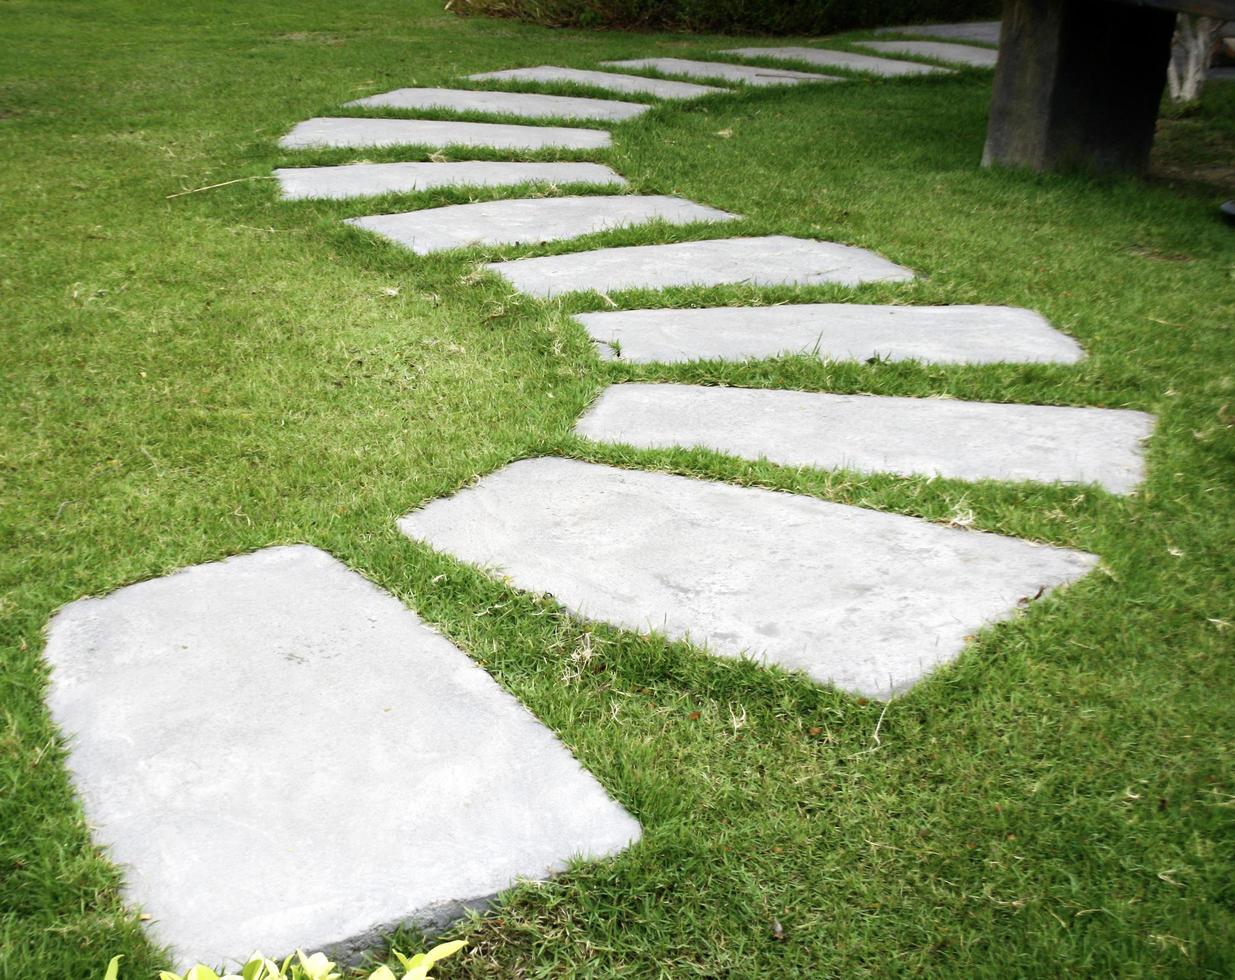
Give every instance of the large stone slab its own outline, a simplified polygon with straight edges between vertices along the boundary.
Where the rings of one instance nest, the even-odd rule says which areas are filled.
[[[1000,40],[1000,21],[982,21],[947,24],[909,25],[879,29],[874,33],[883,34],[901,34],[930,36],[987,43],[997,45]]]
[[[796,46],[750,47],[726,50],[722,53],[748,58],[759,58],[802,62],[826,67],[841,68],[884,76],[899,76],[946,73],[950,70],[913,62],[893,60],[838,50]]]
[[[998,51],[994,49],[955,43],[906,40],[902,41],[867,41],[857,42],[860,46],[878,51],[882,53],[912,55],[952,63],[984,68],[994,68],[998,59]]]
[[[621,227],[656,221],[677,224],[734,220],[734,215],[680,198],[668,196],[611,195],[549,198],[511,199],[347,219],[349,224],[381,235],[421,254],[476,245],[504,245],[562,240]]]
[[[621,93],[650,95],[664,99],[691,99],[729,90],[712,86],[601,71],[576,69],[554,66],[537,66],[468,75],[470,80],[485,80],[576,84]]]
[[[687,638],[721,656],[749,656],[795,670],[857,694],[882,697],[907,688],[936,666],[956,658],[969,636],[985,625],[1012,616],[1020,603],[1085,574],[1097,561],[1092,555],[784,493],[553,458],[516,462],[452,497],[432,503],[398,522],[404,534],[510,579],[516,587],[548,593],[575,614],[637,631],[658,630],[675,639]]]
[[[600,62],[606,66],[630,69],[651,69],[667,75],[677,75],[710,79],[720,79],[725,81],[756,86],[787,85],[841,80],[833,76],[783,69],[775,69],[718,62],[710,62],[673,58],[645,58],[629,60]]]
[[[852,285],[872,281],[905,281],[913,278],[912,272],[864,249],[840,244],[780,236],[769,236],[602,249],[565,255],[530,258],[488,264],[484,267],[507,278],[519,291],[546,298],[567,292],[595,290],[603,293],[620,289],[740,283],[760,285],[807,285],[829,283]]]
[[[780,390],[633,383],[610,386],[577,425],[577,434],[597,441],[628,444],[642,448],[703,447],[751,459],[766,459],[783,465],[981,480],[1096,483],[1113,493],[1129,493],[1144,477],[1143,442],[1152,432],[1153,417],[1142,412],[1094,408],[972,402],[945,399],[847,395]]]
[[[601,164],[582,162],[522,162],[463,161],[442,163],[420,162],[367,163],[322,167],[286,168],[274,170],[284,199],[338,199],[420,191],[442,187],[490,187],[526,184],[626,186],[626,180],[610,168]]]
[[[739,360],[805,353],[830,360],[917,360],[929,363],[969,363],[1020,362],[1075,363],[1084,356],[1081,347],[1034,311],[1009,307],[961,306],[928,307],[849,304],[796,304],[773,307],[623,310],[583,314],[576,317],[596,342],[601,356],[639,363],[716,359]]]
[[[124,869],[126,897],[150,915],[155,940],[173,946],[181,962],[234,963],[259,948],[271,953],[326,947],[350,956],[402,921],[444,922],[523,877],[543,878],[574,855],[611,855],[639,837],[639,827],[539,722],[470,659],[396,600],[316,548],[279,547],[187,570],[64,607],[48,627],[49,708],[70,743],[69,768],[97,840]]]
[[[349,102],[348,106],[407,109],[436,109],[481,112],[530,118],[554,118],[599,120],[616,122],[635,118],[652,108],[644,103],[540,94],[497,91],[480,91],[434,88],[403,88]]]
[[[450,121],[347,117],[321,117],[299,123],[279,143],[285,149],[324,148],[351,148],[417,145],[443,148],[452,146],[485,147],[504,149],[541,149],[546,148],[591,149],[609,147],[611,135],[605,130]]]

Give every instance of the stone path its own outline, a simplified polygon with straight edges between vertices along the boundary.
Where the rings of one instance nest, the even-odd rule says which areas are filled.
[[[809,354],[830,360],[913,359],[929,363],[990,363],[999,362],[1076,363],[1084,354],[1076,342],[1053,328],[1041,315],[1026,309],[979,306],[916,307],[851,304],[793,304],[784,306],[625,310],[580,314],[575,317],[597,343],[601,357],[640,363],[672,363],[704,359],[744,360],[790,354]]]
[[[1153,418],[1141,412],[1095,408],[973,402],[948,399],[847,395],[768,389],[627,383],[610,386],[576,426],[576,433],[589,439],[644,448],[703,447],[751,459],[765,459],[782,465],[981,480],[1096,483],[1113,493],[1128,493],[1145,478],[1141,444],[1152,432]]]
[[[913,62],[893,60],[837,50],[795,46],[775,47],[750,47],[726,50],[721,53],[747,58],[758,58],[808,63],[825,67],[841,68],[889,77],[945,73],[950,70]]]
[[[930,36],[953,39],[974,41],[998,45],[1000,38],[1000,29],[1001,25],[999,21],[984,21],[947,24],[917,25],[883,28],[876,31],[877,34],[900,34]]]
[[[620,122],[635,118],[652,108],[650,104],[633,102],[530,93],[432,88],[403,88],[345,103],[349,107],[412,109],[432,109],[481,112],[530,118],[555,118]]]
[[[126,871],[127,898],[150,914],[156,940],[174,946],[185,960],[242,961],[255,950],[334,947],[346,954],[373,948],[400,921],[440,922],[510,886],[518,877],[544,878],[576,855],[609,856],[640,837],[639,827],[536,719],[464,654],[392,597],[316,548],[279,547],[190,569],[66,606],[50,623],[46,656],[52,668],[49,703],[54,719],[71,741],[69,767],[97,840]]]
[[[611,135],[605,130],[446,121],[348,117],[310,119],[299,124],[279,142],[284,149],[327,148],[366,148],[414,145],[442,148],[455,146],[509,149],[541,149],[545,148],[596,149],[609,147]]]
[[[545,298],[569,292],[594,290],[603,293],[623,289],[744,283],[759,285],[803,285],[833,283],[852,285],[875,281],[897,282],[912,279],[913,273],[867,250],[842,244],[780,236],[768,236],[601,249],[586,252],[491,263],[484,267],[508,279],[521,292]]]
[[[736,216],[679,198],[668,196],[611,195],[510,199],[348,219],[347,223],[383,236],[419,254],[478,245],[508,245],[563,240],[616,228],[657,221],[677,225],[699,222],[713,223],[733,220]]]
[[[587,86],[620,93],[652,95],[664,99],[691,99],[727,91],[723,88],[640,76],[553,66],[538,66],[474,74],[467,77],[475,81],[506,81],[548,83],[567,83]]]
[[[975,67],[992,68],[996,65],[998,58],[998,51],[993,49],[962,44],[939,42],[903,40],[905,41],[867,41],[857,42],[860,46],[884,53],[911,55]]]
[[[760,86],[795,84],[815,82],[840,81],[838,77],[798,71],[747,66],[721,62],[710,62],[671,58],[647,58],[622,61],[610,61],[600,62],[605,66],[632,69],[651,69],[666,75],[678,75]]]
[[[398,522],[403,534],[509,579],[515,587],[547,593],[577,615],[637,631],[655,630],[700,645],[721,656],[753,656],[863,696],[883,697],[902,690],[959,653],[968,636],[987,624],[1013,615],[1021,602],[1085,574],[1097,560],[1091,555],[795,495],[652,472],[625,470],[556,457],[514,462],[450,498],[433,502]]]

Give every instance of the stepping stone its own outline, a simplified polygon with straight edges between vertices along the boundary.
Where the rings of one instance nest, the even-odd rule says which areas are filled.
[[[290,133],[281,139],[279,145],[286,149],[323,148],[360,148],[417,145],[442,148],[454,146],[485,147],[504,149],[538,149],[547,148],[592,149],[609,147],[611,135],[605,130],[428,120],[336,117],[313,119],[297,124]]]
[[[652,108],[648,104],[622,101],[515,92],[458,90],[435,88],[404,88],[345,103],[350,106],[409,109],[436,109],[483,112],[532,118],[558,118],[615,121],[623,121],[637,117]]]
[[[539,297],[550,297],[568,292],[594,290],[602,293],[622,289],[745,283],[760,285],[810,285],[828,283],[851,285],[872,281],[905,281],[913,278],[913,273],[869,251],[854,246],[781,236],[739,238],[658,245],[621,247],[487,264],[485,268],[506,277],[519,291]]]
[[[625,383],[609,387],[575,427],[576,434],[596,441],[627,444],[641,448],[702,447],[750,459],[765,459],[781,465],[980,480],[1097,483],[1114,494],[1128,493],[1144,479],[1143,441],[1152,433],[1153,417],[1142,412],[1094,408],[972,402],[946,399],[847,395],[780,390],[664,384]]]
[[[679,224],[733,220],[736,216],[677,197],[661,196],[610,195],[606,196],[512,199],[443,207],[403,213],[346,219],[348,224],[377,233],[420,254],[476,245],[504,245],[569,239],[597,232],[654,221]]]
[[[962,40],[966,40],[998,45],[1000,38],[1000,29],[1001,25],[999,21],[984,21],[949,24],[923,25],[911,25],[878,29],[875,34],[905,34],[940,37]]]
[[[762,58],[802,62],[828,67],[836,67],[885,76],[898,76],[947,73],[948,69],[911,62],[886,59],[844,51],[818,48],[789,46],[785,47],[751,47],[725,50],[721,53],[747,58]]]
[[[1085,356],[1080,346],[1034,311],[1007,307],[961,306],[928,307],[848,304],[797,304],[780,306],[626,310],[575,315],[596,342],[601,357],[637,363],[678,362],[706,359],[740,360],[806,353],[823,359],[864,361],[874,358],[942,363],[976,364],[1001,362],[1076,363]]]
[[[284,199],[326,198],[337,199],[419,191],[442,187],[493,187],[526,184],[626,186],[626,180],[606,165],[581,162],[517,162],[464,161],[444,163],[422,162],[367,163],[323,167],[285,168],[275,170]]]
[[[998,59],[998,51],[994,49],[954,43],[904,40],[906,41],[862,41],[856,43],[863,47],[872,49],[883,53],[913,55],[953,63],[985,68],[994,68]]]
[[[468,75],[469,80],[522,81],[544,83],[569,83],[629,94],[645,94],[664,99],[691,99],[730,90],[724,88],[600,71],[575,69],[553,66],[538,66]]]
[[[508,579],[517,588],[550,593],[571,613],[635,631],[660,631],[673,639],[687,639],[725,657],[747,656],[806,673],[813,679],[864,696],[884,697],[909,687],[933,668],[956,658],[969,636],[989,623],[1012,617],[1020,603],[1084,575],[1098,561],[1093,555],[785,493],[555,458],[515,462],[466,490],[405,516],[398,524],[405,535]]]
[[[672,58],[646,58],[633,60],[600,62],[606,66],[631,69],[652,69],[667,75],[678,75],[694,77],[722,79],[726,81],[757,86],[783,85],[842,80],[833,76],[782,69],[763,68],[718,62],[709,62]]]
[[[149,914],[156,943],[172,945],[180,962],[241,962],[258,948],[274,953],[325,948],[352,959],[401,921],[444,923],[523,877],[544,878],[576,855],[609,856],[640,837],[639,826],[572,757],[550,732],[469,658],[392,597],[315,547],[274,547],[124,588],[104,598],[75,601],[52,618],[45,655],[52,666],[49,708],[70,743],[69,768],[97,840],[126,872],[126,898]]]

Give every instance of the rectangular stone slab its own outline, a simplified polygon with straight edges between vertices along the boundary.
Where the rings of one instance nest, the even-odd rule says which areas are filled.
[[[870,281],[905,281],[913,278],[913,273],[867,250],[842,244],[780,236],[764,236],[644,246],[630,246],[488,264],[484,267],[507,278],[519,291],[543,298],[570,292],[593,290],[604,292],[622,289],[739,283],[762,285],[805,285],[825,283],[852,285]]]
[[[680,198],[668,196],[609,195],[605,196],[511,199],[347,219],[347,223],[383,236],[419,254],[478,245],[504,245],[562,240],[621,227],[656,221],[677,224],[733,220],[736,216]]]
[[[974,41],[992,44],[998,44],[1000,37],[1000,21],[983,21],[948,24],[910,25],[896,27],[880,28],[874,33],[881,34],[901,34],[931,36]]]
[[[366,163],[321,167],[285,168],[274,170],[284,199],[335,199],[421,191],[441,187],[493,187],[534,183],[560,186],[569,185],[626,186],[626,180],[610,168],[601,164],[582,162],[537,162],[462,161],[441,163],[429,162]]]
[[[998,50],[957,43],[904,40],[902,41],[861,41],[856,43],[860,46],[878,51],[882,53],[911,55],[975,67],[992,68],[996,65],[998,58]]]
[[[837,50],[795,46],[777,47],[750,47],[726,50],[722,53],[748,58],[760,58],[801,62],[828,67],[836,67],[885,76],[899,76],[946,73],[948,69],[911,62],[887,59]]]
[[[351,148],[417,145],[434,147],[467,146],[506,149],[538,149],[547,148],[592,149],[609,147],[611,135],[605,130],[431,120],[414,120],[379,118],[321,117],[299,123],[278,144],[285,149],[320,148]]]
[[[570,83],[622,93],[651,95],[663,99],[691,99],[726,91],[727,89],[697,84],[601,71],[576,69],[554,66],[538,66],[474,74],[467,77],[472,80],[521,81],[543,83]]]
[[[712,79],[721,79],[725,81],[756,86],[799,84],[810,82],[839,81],[836,77],[814,73],[740,65],[721,62],[708,62],[674,58],[646,58],[633,60],[600,62],[605,66],[630,69],[651,69],[667,75],[676,75]]]
[[[962,305],[934,307],[849,304],[794,304],[782,306],[625,310],[580,314],[575,317],[597,343],[601,357],[638,363],[679,362],[703,359],[742,360],[792,354],[807,354],[830,360],[917,360],[927,363],[979,363],[1012,362],[1076,363],[1085,355],[1077,342],[1053,328],[1039,313],[1019,308]]]
[[[1097,561],[1092,555],[774,491],[555,458],[515,462],[450,498],[434,502],[398,522],[403,533],[466,562],[485,567],[520,588],[549,593],[572,613],[635,631],[654,630],[707,647],[714,654],[764,660],[862,696],[885,697],[910,686],[935,667],[956,658],[969,636],[987,624],[1013,616],[1019,603],[1084,575]]]
[[[480,91],[432,88],[403,88],[349,102],[346,106],[410,109],[435,109],[482,112],[531,118],[556,118],[619,121],[635,118],[651,108],[647,103],[498,91]]]
[[[1127,493],[1145,478],[1142,444],[1152,431],[1154,417],[1137,411],[1092,408],[974,402],[945,399],[850,395],[781,390],[628,383],[609,387],[576,426],[576,433],[592,440],[646,448],[703,447],[751,459],[765,459],[782,465],[981,480],[1096,483],[1113,493]]]
[[[259,948],[270,954],[325,947],[352,958],[400,921],[444,922],[523,877],[542,878],[562,868],[573,855],[611,855],[639,837],[639,826],[536,719],[448,640],[421,623],[403,604],[318,549],[292,545],[200,566],[65,606],[50,623],[46,655],[52,669],[48,706],[69,742],[69,768],[96,839],[124,870],[125,897],[150,915],[154,940],[174,947],[178,962],[237,963]]]

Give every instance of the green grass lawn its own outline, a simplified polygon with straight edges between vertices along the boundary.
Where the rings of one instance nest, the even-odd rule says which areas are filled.
[[[517,890],[489,915],[452,930],[471,947],[442,977],[1197,976],[1235,975],[1235,343],[1235,231],[1218,222],[1215,206],[1231,189],[1235,85],[1212,84],[1199,112],[1164,122],[1160,177],[1148,182],[979,171],[990,74],[773,89],[660,107],[615,131],[612,152],[562,156],[611,162],[640,192],[675,193],[746,216],[740,225],[622,231],[571,244],[419,258],[340,224],[341,216],[467,201],[454,190],[360,202],[278,202],[271,167],[361,158],[348,151],[285,154],[274,143],[292,124],[365,94],[516,65],[707,52],[742,40],[587,33],[456,18],[429,0],[158,5],[122,0],[6,0],[0,25],[0,325],[0,978],[94,977],[113,953],[126,954],[125,977],[148,977],[163,960],[119,895],[119,873],[92,844],[43,703],[42,628],[58,605],[182,567],[278,543],[307,542],[332,552],[439,626],[549,726],[645,828],[644,841],[616,859]],[[549,600],[516,592],[398,535],[394,518],[514,459],[549,453],[767,486],[1095,551],[1101,570],[976,639],[960,660],[886,707],[817,687],[799,677],[570,619]],[[599,296],[539,304],[472,270],[482,258],[746,233],[807,235],[869,247],[921,274],[912,285],[795,289],[727,288],[613,296],[623,306],[832,300],[1012,304],[1038,309],[1091,352],[1078,367],[820,363],[806,358],[661,367],[602,364],[567,312],[606,307]],[[811,472],[696,451],[642,452],[592,446],[569,435],[574,420],[605,383],[631,378],[1144,409],[1158,416],[1146,486],[1126,499],[1096,490]],[[390,806],[425,805],[391,772]],[[294,704],[273,704],[278,723],[301,724]],[[425,158],[426,153],[373,151],[365,159]]]

